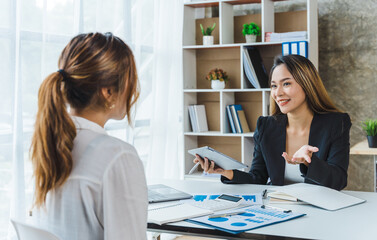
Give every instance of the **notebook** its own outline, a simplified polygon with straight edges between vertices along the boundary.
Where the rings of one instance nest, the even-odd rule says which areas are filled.
[[[299,200],[321,208],[332,211],[337,210],[348,207],[365,202],[365,200],[361,199],[355,197],[341,192],[327,187],[316,185],[304,183],[299,183],[295,184],[289,185],[270,190],[276,190],[280,194],[275,194],[274,198],[278,198],[279,195],[284,196],[284,195],[288,195],[292,197],[290,200],[295,201]],[[285,200],[289,199],[285,196]],[[271,194],[268,195],[271,196]]]
[[[184,203],[180,202],[174,204],[160,207],[154,208],[150,204],[148,211],[148,223],[154,223],[160,225],[167,223],[185,220],[186,219],[198,217],[206,215],[213,214],[213,211],[206,209],[201,208]]]
[[[154,203],[170,201],[188,199],[193,197],[189,194],[175,189],[171,187],[161,184],[156,184],[154,185],[148,185],[148,199],[149,203]]]

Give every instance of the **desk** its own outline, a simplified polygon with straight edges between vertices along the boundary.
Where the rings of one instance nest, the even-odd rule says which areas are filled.
[[[350,154],[355,155],[373,155],[374,159],[374,188],[373,188],[376,193],[376,173],[377,155],[377,148],[369,148],[367,140],[364,141],[360,142],[353,146],[350,150]]]
[[[307,214],[306,216],[289,221],[256,229],[236,235],[226,233],[183,221],[165,225],[148,224],[148,231],[164,233],[170,233],[182,235],[187,235],[218,238],[225,239],[332,239],[377,239],[377,193],[365,192],[344,191],[345,193],[367,200],[365,203],[336,211],[326,211],[310,205],[274,204],[274,206],[289,209]],[[275,186],[255,185],[251,184],[233,185],[222,184],[221,182],[213,182],[189,180],[183,181],[175,180],[159,180],[154,181],[150,180],[147,184],[152,184],[161,183],[192,194],[203,193],[209,194],[213,193],[246,194],[262,192],[266,188],[276,187]]]

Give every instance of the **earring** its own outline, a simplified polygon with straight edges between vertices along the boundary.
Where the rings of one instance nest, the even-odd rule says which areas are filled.
[[[115,108],[115,104],[113,104],[107,108],[111,109],[114,109]]]

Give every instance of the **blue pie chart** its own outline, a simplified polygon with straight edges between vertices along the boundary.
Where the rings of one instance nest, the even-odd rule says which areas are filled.
[[[255,216],[255,214],[244,212],[246,213],[239,214],[239,215],[247,217],[251,217]]]
[[[220,217],[216,218],[211,218],[207,219],[210,221],[217,222],[223,222],[228,221],[228,218]]]
[[[233,226],[242,227],[248,225],[246,223],[240,222],[236,222],[231,224]]]

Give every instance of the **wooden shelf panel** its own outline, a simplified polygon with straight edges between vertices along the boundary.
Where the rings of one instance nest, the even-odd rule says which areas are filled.
[[[195,1],[197,2],[184,3],[184,6],[187,6],[195,8],[212,7],[220,6],[219,5],[219,1]]]
[[[229,93],[236,92],[270,92],[271,90],[270,88],[266,88],[256,89],[248,88],[250,89],[225,89],[221,90],[207,89],[184,89],[184,92],[187,93],[191,93],[208,92],[220,92],[218,93],[225,92],[231,92]]]
[[[185,132],[184,135],[187,136],[211,136],[228,137],[242,137],[240,136],[249,137],[253,137],[254,133],[255,132],[245,133],[222,133],[219,131],[209,131],[207,132]]]
[[[360,142],[353,146],[350,150],[350,154],[357,155],[377,155],[377,148],[369,148],[367,140],[363,140],[365,141]]]
[[[226,83],[226,89],[241,89],[241,78],[240,67],[241,69],[240,60],[240,49],[234,48],[229,48],[225,49],[205,49],[197,50],[196,55],[196,82],[197,80],[196,89],[206,89],[211,88],[211,82],[205,79],[207,75],[212,69],[217,68],[223,69],[228,75],[230,80]]]
[[[193,50],[200,49],[213,49],[232,48],[239,48],[243,46],[263,46],[268,45],[266,46],[275,45],[280,45],[283,43],[281,42],[257,42],[255,43],[243,43],[225,44],[207,45],[197,45],[183,46],[183,49],[195,49]],[[307,38],[306,41],[308,41]]]

